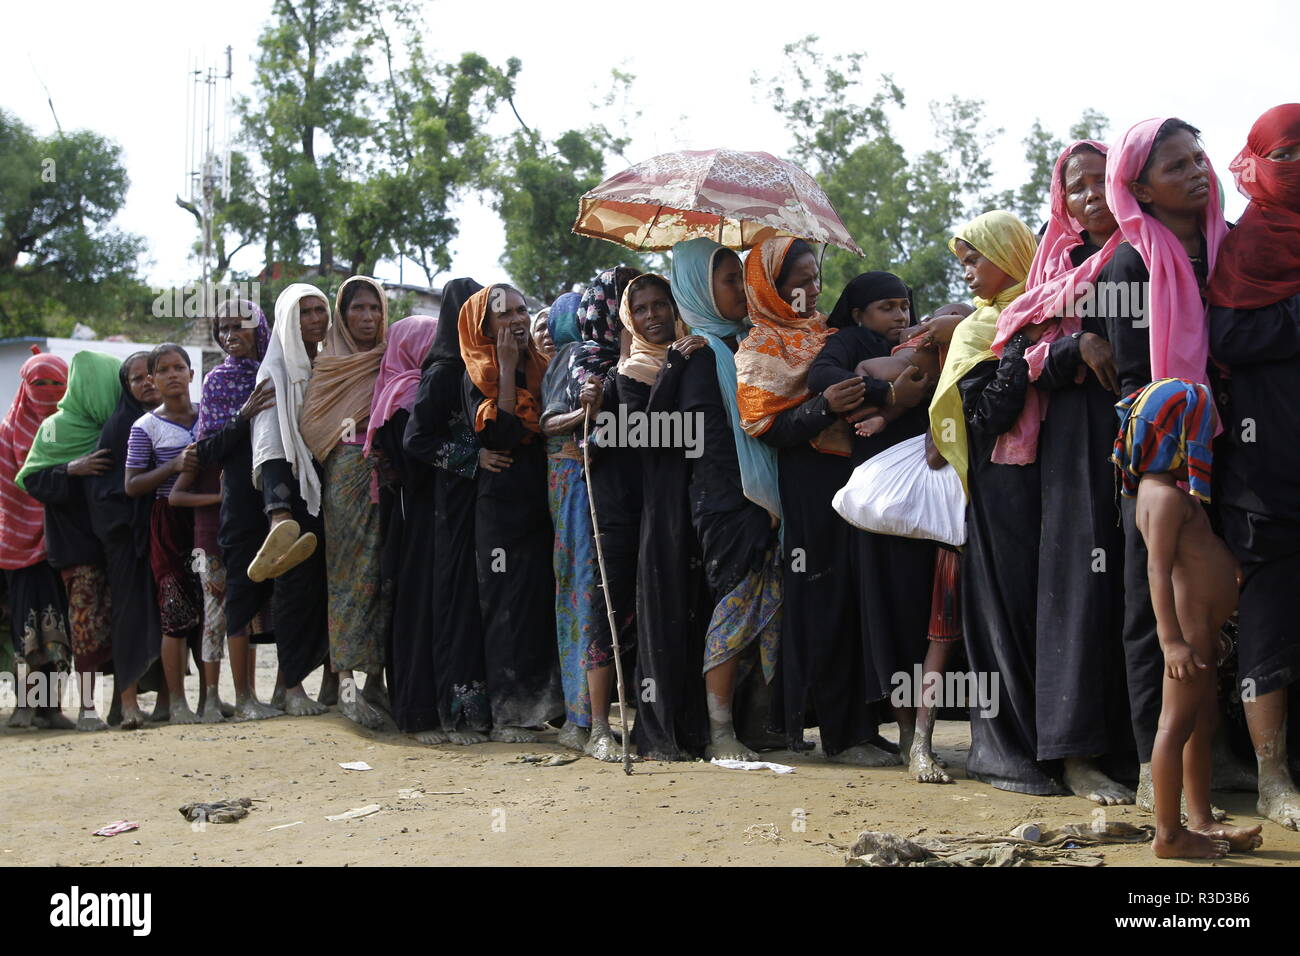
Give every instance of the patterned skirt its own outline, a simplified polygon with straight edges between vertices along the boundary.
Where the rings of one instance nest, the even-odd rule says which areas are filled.
[[[66,594],[58,574],[46,560],[24,568],[7,571],[12,635],[15,654],[33,670],[69,670],[72,655],[66,620],[67,612]]]
[[[150,522],[150,561],[156,585],[156,595],[162,634],[168,637],[197,640],[203,623],[203,594],[195,564],[193,521],[193,508],[173,508],[166,499],[158,498],[153,503]]]
[[[83,673],[99,672],[113,658],[111,641],[112,621],[111,598],[105,568],[95,565],[79,565],[60,569],[68,599],[68,620],[76,669]]]
[[[372,466],[359,445],[338,443],[325,462],[322,507],[325,528],[330,659],[336,671],[359,670],[371,675],[380,672],[385,664],[384,637],[391,611],[390,601],[382,589],[381,556],[381,516],[379,506],[370,499]]]
[[[588,651],[593,639],[593,619],[602,607],[597,589],[598,574],[588,496],[581,463],[570,459],[551,457],[548,462],[548,489],[550,509],[555,532],[553,565],[556,585],[555,612],[561,677],[567,721],[583,727],[591,726],[591,709],[586,675]]]
[[[770,683],[775,672],[780,633],[782,598],[782,572],[778,549],[773,547],[765,557],[762,567],[747,574],[714,609],[706,635],[703,670],[705,674],[740,654],[756,641],[765,682]],[[743,675],[737,675],[738,684]]]

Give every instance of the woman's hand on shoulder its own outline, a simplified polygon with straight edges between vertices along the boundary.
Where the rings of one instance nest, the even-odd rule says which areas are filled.
[[[707,342],[702,336],[693,334],[681,338],[676,341],[670,346],[670,350],[678,352],[685,358],[689,358],[691,354],[700,348],[707,346]]]

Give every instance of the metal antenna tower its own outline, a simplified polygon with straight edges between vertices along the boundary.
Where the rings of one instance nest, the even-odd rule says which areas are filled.
[[[205,304],[213,303],[214,237],[215,200],[218,193],[227,201],[230,195],[230,156],[231,96],[233,69],[232,47],[226,46],[224,74],[217,66],[199,67],[197,61],[188,74],[189,89],[184,185],[182,191],[193,208],[199,210],[202,239],[200,260],[202,284]]]

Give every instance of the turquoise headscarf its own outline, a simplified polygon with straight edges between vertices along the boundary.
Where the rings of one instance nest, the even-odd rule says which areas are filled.
[[[557,350],[569,343],[581,341],[581,335],[578,322],[578,309],[582,297],[579,293],[569,292],[563,294],[556,299],[550,308],[547,319],[548,329],[554,346]]]
[[[683,321],[695,333],[705,338],[714,354],[719,387],[731,422],[745,496],[780,520],[781,516],[776,450],[743,431],[737,401],[737,376],[734,354],[722,340],[726,337],[744,338],[750,329],[747,320],[730,321],[719,314],[711,292],[714,256],[725,247],[704,236],[677,243],[672,250],[671,288]]]

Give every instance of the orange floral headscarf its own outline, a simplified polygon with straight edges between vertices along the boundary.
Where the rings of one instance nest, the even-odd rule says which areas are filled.
[[[829,326],[825,315],[819,312],[802,318],[781,298],[775,284],[794,239],[782,237],[763,241],[750,252],[745,262],[745,289],[752,329],[740,342],[736,356],[738,407],[744,432],[758,438],[771,427],[777,414],[806,402],[811,394],[807,386],[807,371],[829,337],[838,330]],[[849,426],[838,418],[811,443],[820,451],[847,456],[850,450]]]
[[[482,431],[489,422],[496,420],[498,411],[499,375],[495,340],[485,330],[491,296],[494,290],[511,288],[503,285],[492,285],[478,291],[466,301],[459,314],[458,325],[461,354],[471,381],[484,397],[476,409],[474,427],[476,432]],[[534,348],[530,335],[527,348],[520,357],[526,385],[516,389],[515,415],[531,432],[540,433],[540,406],[541,384],[549,361]]]

